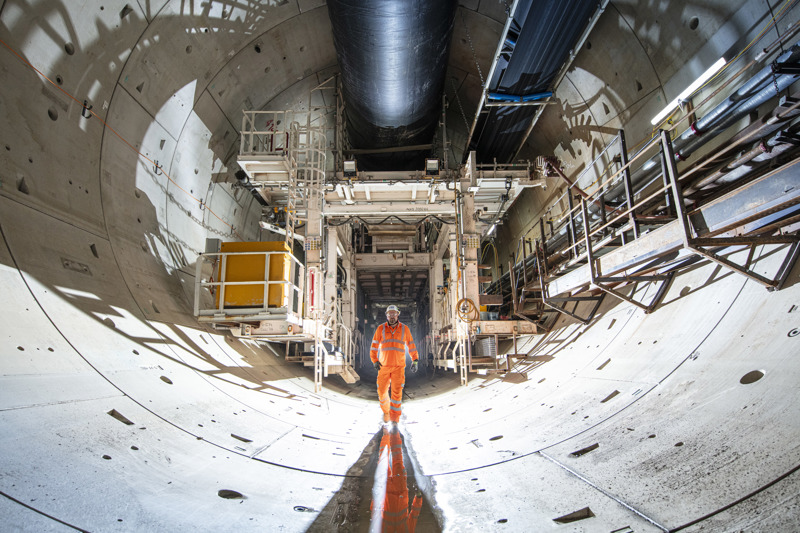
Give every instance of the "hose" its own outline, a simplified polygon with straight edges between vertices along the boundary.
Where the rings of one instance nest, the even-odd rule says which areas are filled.
[[[458,318],[467,323],[471,323],[479,318],[479,312],[474,302],[468,298],[463,298],[456,303],[456,310]]]

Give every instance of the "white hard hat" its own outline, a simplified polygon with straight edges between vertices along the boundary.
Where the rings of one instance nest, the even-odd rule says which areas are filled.
[[[389,313],[390,311],[394,311],[398,313],[399,315],[400,311],[399,308],[395,305],[391,304],[393,305],[389,305],[386,310],[386,313]]]

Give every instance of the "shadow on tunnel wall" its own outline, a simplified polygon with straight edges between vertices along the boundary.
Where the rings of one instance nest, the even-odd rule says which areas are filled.
[[[187,330],[202,330],[191,315],[195,264],[191,257],[203,251],[196,245],[206,237],[237,238],[235,228],[260,215],[260,207],[239,188],[229,192],[239,206],[239,217],[221,212],[221,222],[207,208],[208,197],[193,200],[169,182],[166,174],[175,175],[179,168],[180,136],[171,140],[173,150],[167,162],[157,160],[158,141],[148,128],[161,126],[154,121],[137,129],[134,117],[116,116],[121,98],[135,100],[121,83],[127,60],[144,46],[156,46],[156,42],[141,39],[140,31],[158,16],[159,27],[191,35],[196,49],[206,35],[211,47],[219,41],[219,35],[238,35],[230,44],[234,51],[273,29],[275,9],[288,3],[278,0],[245,5],[237,2],[171,3],[168,7],[178,10],[163,22],[167,2],[121,7],[116,25],[109,25],[98,15],[87,23],[96,29],[96,38],[89,43],[81,28],[91,19],[72,21],[73,14],[62,5],[19,1],[3,2],[0,11],[8,43],[22,48],[41,32],[50,36],[60,54],[46,69],[54,83],[46,81],[4,49],[5,61],[24,71],[24,84],[41,87],[42,94],[59,93],[58,108],[40,121],[26,119],[28,114],[36,113],[39,107],[21,108],[14,117],[22,122],[8,126],[19,134],[0,156],[10,172],[26,173],[13,189],[5,186],[0,193],[23,206],[32,206],[60,221],[71,221],[81,207],[70,198],[93,202],[80,216],[88,222],[74,224],[80,229],[107,233],[109,246],[91,244],[84,249],[70,249],[66,242],[32,252],[26,249],[38,240],[42,244],[53,235],[30,240],[19,230],[25,224],[3,225],[3,241],[13,259],[8,266],[19,270],[34,296],[33,280],[102,327],[175,363],[195,368],[181,359],[178,351],[185,349],[213,368],[207,375],[230,374],[261,389],[274,389],[252,367],[270,365],[272,357],[282,357],[281,348],[263,350],[260,342],[225,340],[224,350],[241,355],[242,361],[221,362]],[[224,140],[212,123],[205,148],[211,170],[209,191],[232,179],[221,167],[233,165],[239,144],[236,135]],[[64,161],[58,172],[24,167],[22,146],[43,144],[25,139],[28,129],[35,140],[41,127],[56,128],[65,142],[48,148],[53,167]],[[32,266],[41,253],[50,254],[49,263],[61,263],[65,270],[56,281]],[[268,377],[279,379],[313,375],[310,369],[299,367],[291,373],[276,368]],[[98,296],[96,275],[112,279],[115,289]],[[185,72],[175,71],[169,81],[176,87],[188,87],[195,79],[175,79]],[[213,79],[206,78],[191,96],[196,105]],[[137,320],[136,334],[119,327],[121,321]],[[222,130],[235,131],[220,106],[218,113],[223,119]],[[209,184],[205,173],[195,189],[202,190]],[[257,224],[250,224],[254,229],[241,238],[257,236]],[[221,342],[212,335],[200,336],[204,341]],[[133,90],[142,93],[150,88],[144,83]],[[101,119],[114,124],[118,131],[103,126]],[[169,105],[169,95],[165,95],[160,107]],[[36,67],[37,53],[27,59]],[[90,5],[79,12],[90,17]],[[218,68],[232,59],[229,55],[224,57]],[[203,110],[194,109],[201,121]],[[44,231],[33,226],[31,234]],[[178,216],[178,229],[171,227]],[[61,154],[71,149],[71,157]]]

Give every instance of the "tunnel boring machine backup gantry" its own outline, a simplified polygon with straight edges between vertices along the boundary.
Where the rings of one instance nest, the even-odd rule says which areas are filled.
[[[578,176],[568,176],[552,156],[510,164],[478,164],[475,152],[469,152],[463,165],[449,165],[446,147],[437,152],[431,144],[424,168],[413,170],[358,170],[358,157],[420,149],[416,146],[361,150],[351,147],[345,129],[345,107],[334,76],[311,91],[306,110],[244,111],[241,130],[239,186],[249,189],[262,205],[261,227],[269,236],[264,243],[227,243],[210,239],[197,267],[194,310],[200,321],[245,337],[283,344],[285,358],[314,368],[316,389],[331,372],[352,383],[359,379],[356,370],[366,359],[371,335],[387,304],[399,305],[429,365],[458,372],[464,385],[470,372],[511,373],[519,336],[543,334],[560,314],[588,324],[605,296],[622,299],[649,312],[655,311],[674,274],[705,258],[773,289],[780,289],[798,254],[797,213],[800,200],[796,164],[798,95],[781,95],[797,77],[800,48],[796,45],[734,87],[722,84],[715,108],[686,114],[694,122],[679,136],[675,127],[658,131],[630,152],[622,129]],[[506,268],[485,255],[494,230],[525,188],[544,187],[550,178],[567,184],[565,191],[534,225],[539,234],[519,239]],[[775,245],[784,258],[776,272],[757,272],[750,264],[755,248]],[[729,252],[745,247],[751,257],[741,265],[730,261]],[[742,127],[741,119],[762,108],[760,120]],[[440,148],[448,146],[443,115]]]

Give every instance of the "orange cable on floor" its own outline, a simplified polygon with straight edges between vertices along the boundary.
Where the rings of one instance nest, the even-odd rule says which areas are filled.
[[[236,234],[240,240],[244,240],[242,236],[238,233],[232,225],[224,220],[219,216],[206,204],[202,200],[195,197],[183,188],[169,176],[162,167],[141,152],[109,125],[98,115],[88,107],[87,107],[76,98],[51,80],[38,69],[23,57],[13,48],[0,38],[0,43],[13,53],[20,60],[56,88],[68,97],[76,102],[86,111],[96,118],[109,130],[131,149],[145,160],[153,164],[154,168],[160,170],[167,179],[188,196],[206,209],[222,223],[231,228],[232,233]]]

